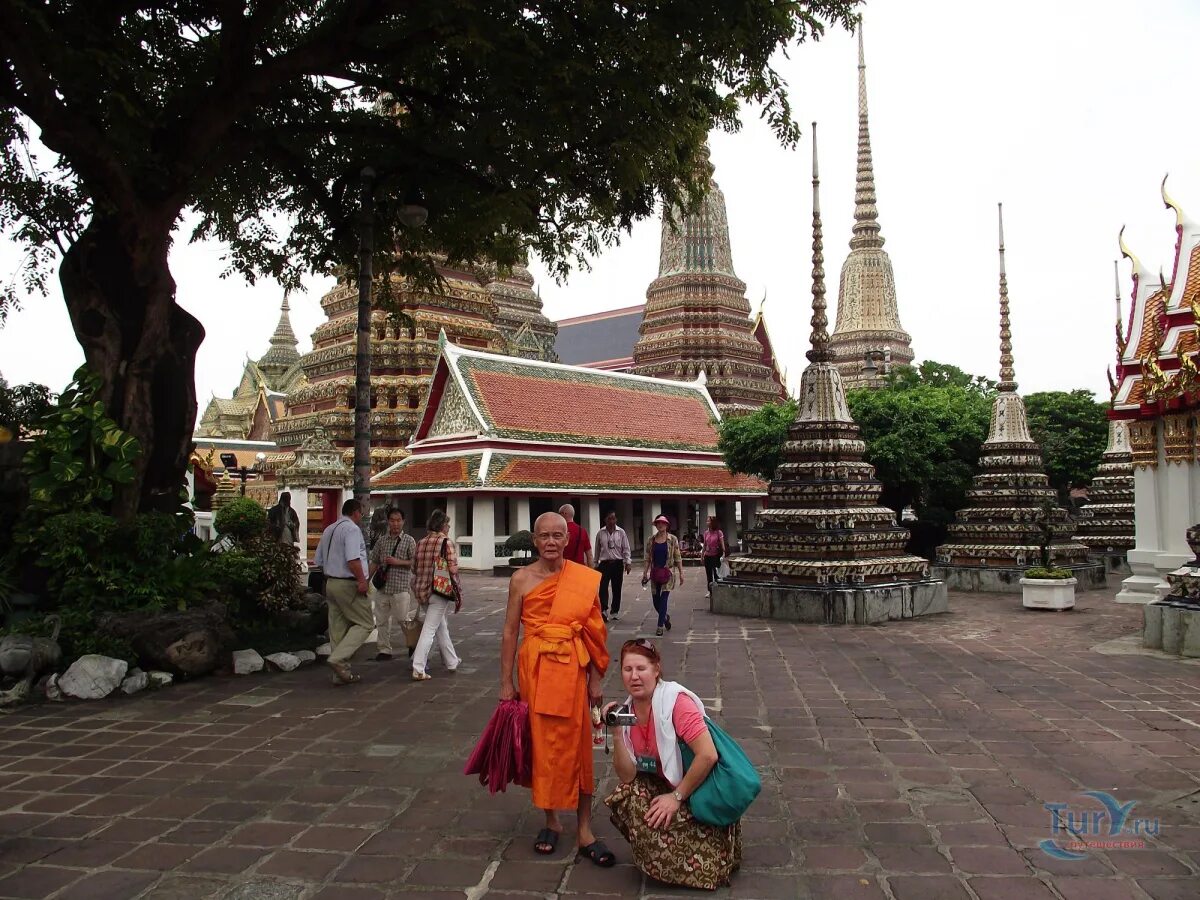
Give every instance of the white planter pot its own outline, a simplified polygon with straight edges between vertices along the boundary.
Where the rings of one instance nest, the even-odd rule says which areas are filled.
[[[1074,595],[1077,579],[1041,579],[1021,578],[1023,606],[1028,608],[1062,610],[1074,608],[1075,603]]]

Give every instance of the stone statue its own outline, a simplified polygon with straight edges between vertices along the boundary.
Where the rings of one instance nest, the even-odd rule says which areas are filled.
[[[298,545],[300,532],[300,524],[298,515],[291,505],[291,496],[289,491],[280,492],[277,504],[268,510],[268,527],[271,534],[274,539],[288,546]]]
[[[47,619],[54,622],[54,629],[50,638],[21,634],[9,634],[0,641],[0,671],[4,676],[20,679],[12,689],[0,693],[0,707],[13,705],[26,699],[34,682],[40,674],[58,666],[61,661],[62,652],[57,640],[61,625],[58,616],[51,616]]]

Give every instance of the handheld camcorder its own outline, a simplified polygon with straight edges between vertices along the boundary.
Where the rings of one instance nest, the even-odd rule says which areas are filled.
[[[608,727],[632,726],[637,724],[637,717],[630,709],[628,705],[622,705],[611,710],[606,714],[605,723]]]

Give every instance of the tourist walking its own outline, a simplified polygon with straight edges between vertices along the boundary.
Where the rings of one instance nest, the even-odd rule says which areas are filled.
[[[328,634],[332,651],[327,661],[333,672],[334,684],[348,684],[360,681],[360,676],[352,672],[349,661],[370,635],[375,623],[369,599],[368,562],[366,546],[361,527],[363,511],[359,501],[350,498],[342,505],[342,515],[322,533],[313,561],[324,573],[328,615]]]
[[[657,532],[647,539],[644,550],[645,566],[641,582],[643,586],[652,582],[652,601],[658,615],[656,635],[661,637],[665,629],[669,631],[672,626],[668,610],[669,594],[677,584],[682,585],[684,581],[682,557],[678,539],[668,531],[670,521],[665,515],[661,514],[652,520]]]
[[[411,585],[416,547],[415,539],[404,531],[405,519],[401,509],[393,507],[387,511],[387,532],[378,539],[370,551],[370,569],[374,590],[372,595],[377,636],[377,650],[376,661],[388,661],[392,659],[392,624],[398,621],[404,634],[409,657],[413,656],[418,636],[417,619],[418,606],[412,598]]]
[[[601,574],[599,593],[602,616],[606,620],[618,621],[622,598],[623,576],[630,573],[632,568],[630,543],[625,531],[618,525],[615,511],[611,511],[605,516],[604,525],[597,533],[594,544],[598,570]]]
[[[592,728],[592,711],[598,715],[602,698],[602,680],[608,666],[607,631],[600,613],[598,593],[599,577],[595,570],[564,560],[563,552],[568,540],[568,524],[562,515],[547,512],[536,519],[533,531],[538,560],[511,576],[501,643],[500,700],[512,700],[520,694],[528,705],[532,753],[532,801],[545,815],[545,825],[536,835],[532,849],[543,856],[554,852],[563,827],[557,814],[565,808],[577,811],[577,852],[601,867],[613,866],[616,857],[591,830],[591,806],[594,790]],[[525,633],[518,649],[518,635],[523,624]]]
[[[593,566],[590,539],[587,530],[574,521],[575,509],[571,504],[564,504],[559,509],[559,513],[567,523],[568,535],[568,542],[564,552],[564,559],[589,567]]]
[[[456,614],[461,608],[461,594],[457,586],[458,556],[454,541],[447,536],[451,520],[443,510],[434,509],[427,524],[427,535],[417,544],[412,587],[415,600],[426,609],[424,622],[413,656],[412,680],[423,681],[432,678],[427,672],[428,657],[436,637],[444,666],[453,674],[461,662],[451,640],[448,625],[448,615],[451,607]]]
[[[703,701],[679,683],[662,680],[661,656],[652,641],[639,639],[625,642],[620,651],[621,678],[628,694],[627,705],[636,718],[636,724],[618,727],[612,759],[620,784],[604,802],[610,809],[612,822],[629,842],[637,869],[661,883],[712,890],[727,884],[742,860],[740,820],[722,827],[698,821],[688,801],[721,759],[705,721]],[[687,765],[679,743],[683,742],[695,757]],[[617,706],[609,703],[605,713]]]
[[[719,522],[717,516],[709,516],[707,522],[707,528],[703,536],[703,560],[706,576],[706,598],[710,595],[712,584],[719,581],[719,571],[723,557],[729,555],[724,532],[719,527]]]

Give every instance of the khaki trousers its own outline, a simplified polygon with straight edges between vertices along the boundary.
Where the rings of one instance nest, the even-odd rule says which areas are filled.
[[[358,594],[355,580],[327,579],[325,595],[327,600],[329,627],[329,635],[332,651],[328,661],[332,663],[343,663],[349,660],[368,638],[374,626],[374,619],[369,600],[365,595]]]
[[[414,601],[410,591],[401,591],[394,594],[372,589],[375,626],[377,630],[377,652],[392,654],[392,624],[398,622],[403,630],[406,646],[410,648],[415,647],[420,631],[417,619],[418,604]]]

